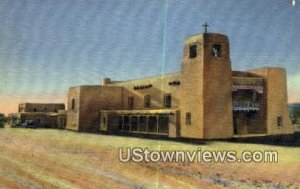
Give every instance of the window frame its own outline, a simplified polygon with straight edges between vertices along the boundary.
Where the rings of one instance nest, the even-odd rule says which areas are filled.
[[[186,112],[185,119],[186,126],[187,125],[191,125],[192,123],[192,116],[191,112]]]
[[[171,93],[167,93],[169,94],[165,94],[164,97],[164,107],[167,108],[171,108],[172,106],[172,97]]]
[[[278,127],[282,127],[283,125],[283,120],[282,116],[277,116],[277,125]]]
[[[75,98],[73,98],[71,102],[71,110],[75,110]]]
[[[146,108],[150,108],[151,104],[151,96],[149,95],[145,95],[144,98],[144,107]]]
[[[128,102],[127,107],[128,105],[128,109],[133,109],[134,103],[134,97],[133,96],[129,96],[127,100]]]
[[[193,44],[189,45],[189,58],[192,59],[197,57],[198,55],[198,45],[196,44]]]
[[[211,53],[214,58],[218,58],[222,57],[222,48],[221,44],[213,44],[211,49]],[[217,52],[214,51],[215,47],[217,51]]]

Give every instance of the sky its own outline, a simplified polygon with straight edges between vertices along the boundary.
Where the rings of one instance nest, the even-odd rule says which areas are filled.
[[[66,102],[69,87],[87,84],[99,84],[102,78],[109,77],[115,80],[125,80],[180,71],[180,66],[184,41],[188,36],[203,32],[203,25],[206,21],[210,26],[207,31],[224,34],[229,37],[232,68],[236,70],[246,70],[259,67],[268,66],[284,67],[287,71],[289,102],[300,102],[300,1],[296,0],[294,7],[291,0],[183,0],[47,0],[0,0],[0,111],[5,113],[16,112],[18,103],[25,102]]]

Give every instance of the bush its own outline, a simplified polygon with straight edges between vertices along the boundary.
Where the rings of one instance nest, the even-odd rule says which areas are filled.
[[[293,103],[295,104],[290,104],[289,106],[289,110],[290,118],[293,124],[299,124],[300,122],[300,104],[298,103]]]

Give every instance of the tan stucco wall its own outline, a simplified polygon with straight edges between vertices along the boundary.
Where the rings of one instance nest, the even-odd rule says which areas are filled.
[[[107,110],[122,109],[122,87],[106,86],[92,86],[94,87],[86,86],[81,86],[80,89],[80,104],[79,109],[80,107],[79,124],[79,131],[88,132],[96,132],[100,131],[99,124],[100,126],[100,110]]]
[[[65,104],[61,103],[21,103],[23,104],[19,104],[19,111],[22,112],[34,112],[35,109],[36,111],[37,112],[58,112],[60,110],[65,110]]]
[[[80,88],[79,86],[77,87],[71,87],[69,90],[68,94],[67,111],[67,122],[66,129],[73,130],[78,130],[79,122],[79,115],[80,95]],[[72,107],[72,99],[76,100],[75,101],[75,105],[74,109],[70,108]]]
[[[106,86],[123,86],[123,92],[122,99],[123,109],[128,109],[128,97],[130,96],[134,97],[134,103],[132,109],[157,109],[159,108],[164,109],[164,94],[171,94],[172,104],[171,108],[179,108],[180,99],[179,101],[180,93],[180,89],[181,85],[169,85],[169,82],[178,81],[180,82],[180,73],[169,74],[165,75],[146,78],[141,79],[111,83]],[[150,108],[144,108],[144,95],[150,95],[151,99],[151,103]],[[143,89],[134,90],[134,86],[145,86],[148,85],[152,85],[152,87]]]
[[[203,84],[204,100],[204,137],[202,137],[206,139],[217,138],[227,138],[233,136],[232,107],[232,85],[230,53],[229,46],[229,42],[227,36],[216,34],[214,35],[204,35],[205,44],[204,45],[204,65],[203,69],[204,77]],[[213,57],[211,54],[213,44],[217,44],[221,45],[221,57]]]
[[[70,88],[69,93],[68,102],[67,125],[66,129],[75,130],[86,132],[99,132],[100,116],[99,110],[103,110],[120,109],[122,108],[122,87],[104,86],[79,86]],[[72,99],[75,99],[75,107],[72,111]]]
[[[231,88],[232,84],[231,77],[231,67],[229,55],[229,44],[226,36],[217,34],[204,34],[190,37],[185,42],[184,53],[182,63],[182,73],[181,102],[181,136],[191,138],[225,138],[233,136],[232,119],[232,103]],[[211,53],[212,45],[217,44],[221,45],[221,57],[213,57]],[[197,58],[189,58],[189,46],[197,43]],[[186,113],[188,112],[192,113],[192,124],[186,124]]]
[[[180,108],[181,111],[180,118],[181,123],[180,132],[181,137],[192,138],[203,138],[203,105],[203,63],[202,65],[203,59],[203,45],[203,41],[202,34],[198,36],[193,36],[187,39],[186,38],[184,49],[181,66],[182,76],[182,82],[180,94],[180,99],[181,103]],[[198,56],[192,59],[189,58],[189,45],[196,44],[198,45],[197,51]],[[191,113],[191,124],[186,124],[186,113]]]
[[[268,67],[270,68],[261,68],[249,71],[253,73],[257,74],[265,78],[266,82],[265,86],[266,100],[266,110],[267,134],[284,134],[293,133],[294,131],[293,127],[289,118],[287,99],[287,91],[286,72],[284,68],[274,68]],[[283,118],[283,126],[277,126],[277,117],[280,116]]]

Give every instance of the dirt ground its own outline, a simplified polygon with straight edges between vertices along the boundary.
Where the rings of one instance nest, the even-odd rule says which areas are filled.
[[[271,145],[235,143],[216,141],[210,141],[203,144],[191,144],[173,141],[143,139],[139,138],[80,133],[62,130],[6,128],[0,130],[0,188],[81,188],[85,189],[108,188],[205,188],[300,188],[300,148]],[[276,150],[279,154],[277,163],[205,163],[201,162],[187,163],[162,163],[137,163],[133,162],[123,163],[118,160],[118,147],[139,147],[151,150],[198,150],[234,150],[238,152],[245,150]]]

